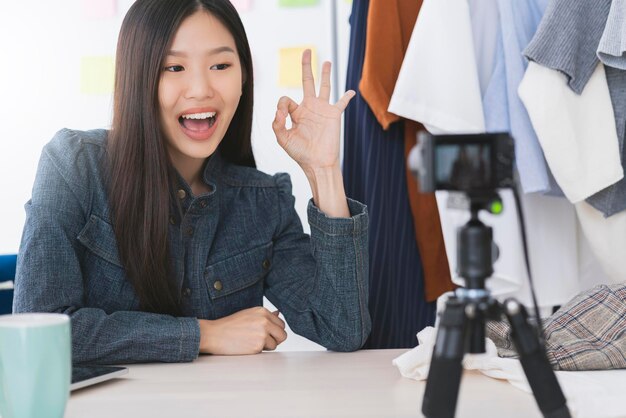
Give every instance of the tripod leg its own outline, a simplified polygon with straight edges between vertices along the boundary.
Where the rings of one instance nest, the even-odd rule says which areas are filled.
[[[465,349],[466,318],[463,304],[453,296],[446,302],[446,306],[441,319],[431,360],[422,407],[422,413],[429,418],[449,418],[454,417],[462,371],[462,361]]]
[[[546,418],[570,418],[571,416],[567,407],[565,398],[545,353],[544,347],[540,343],[537,335],[528,322],[528,318],[525,308],[518,302],[513,299],[507,299],[504,303],[504,311],[511,325],[513,340],[519,354],[522,366],[540,410]]]

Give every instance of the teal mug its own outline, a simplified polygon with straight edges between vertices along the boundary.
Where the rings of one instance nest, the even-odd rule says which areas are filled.
[[[44,313],[0,315],[0,418],[62,418],[69,395],[69,388],[71,380],[71,339],[70,320],[68,315]]]

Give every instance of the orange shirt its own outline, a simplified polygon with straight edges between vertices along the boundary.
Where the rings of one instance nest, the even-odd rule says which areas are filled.
[[[370,0],[368,15],[365,56],[362,76],[359,86],[361,94],[384,129],[388,129],[390,124],[401,120],[398,116],[387,111],[388,107],[417,16],[423,0]],[[424,274],[425,301],[434,301],[443,293],[455,288],[450,276],[450,271],[445,249],[437,205],[433,194],[420,194],[415,180],[407,169],[407,185],[417,243],[422,261]],[[402,119],[405,130],[405,161],[411,148],[416,142],[416,133],[423,128],[419,123]]]

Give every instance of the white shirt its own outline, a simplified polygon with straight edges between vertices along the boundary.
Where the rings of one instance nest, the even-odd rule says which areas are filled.
[[[603,64],[599,63],[581,94],[577,94],[568,86],[566,76],[561,72],[530,62],[519,88],[519,95],[527,110],[549,166],[557,182],[568,199],[573,203],[581,201],[620,180],[624,175],[620,159],[619,144],[612,105]]]

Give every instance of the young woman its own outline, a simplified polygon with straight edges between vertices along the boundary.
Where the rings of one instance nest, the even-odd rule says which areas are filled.
[[[345,197],[339,163],[340,116],[355,92],[349,91],[334,105],[330,105],[330,62],[323,65],[320,91],[316,96],[308,50],[302,58],[304,100],[299,104],[284,96],[279,100],[273,126],[278,142],[303,169],[314,193],[308,208],[311,237],[304,234],[294,206],[288,174],[266,175],[256,170],[250,141],[253,100],[252,62],[244,27],[229,0],[136,0],[124,20],[118,42],[112,130],[60,131],[43,150],[27,214],[16,275],[14,311],[62,312],[71,316],[74,362],[109,363],[161,361],[172,362],[192,361],[199,353],[246,354],[275,349],[286,337],[284,321],[261,306],[264,294],[276,306],[296,332],[332,350],[356,350],[365,342],[371,326],[367,308],[367,208]],[[288,115],[292,121],[292,129],[285,129]]]

